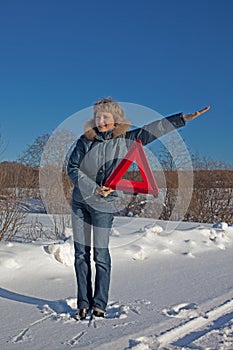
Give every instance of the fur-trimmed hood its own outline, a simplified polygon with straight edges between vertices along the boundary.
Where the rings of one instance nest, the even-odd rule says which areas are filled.
[[[85,123],[84,129],[84,133],[85,137],[89,140],[94,141],[94,139],[97,134],[97,130],[94,119],[91,119]],[[128,120],[124,119],[121,123],[115,123],[115,126],[113,130],[113,137],[116,138],[120,136],[125,134],[130,128],[131,122]]]

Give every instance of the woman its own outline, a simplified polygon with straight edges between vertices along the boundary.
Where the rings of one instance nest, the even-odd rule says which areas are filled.
[[[143,127],[130,131],[130,122],[124,118],[124,111],[120,104],[110,99],[104,98],[94,104],[94,118],[86,123],[84,135],[79,138],[68,162],[68,174],[74,185],[72,201],[72,219],[75,253],[75,268],[78,290],[78,309],[77,318],[85,319],[89,311],[93,309],[93,316],[104,317],[108,300],[111,266],[111,260],[109,252],[109,237],[113,221],[113,210],[111,205],[119,195],[118,191],[104,186],[106,180],[126,153],[133,141],[139,139],[144,145],[169,132],[185,125],[186,121],[191,120],[209,110],[209,106],[197,112],[187,115],[180,113],[151,123]],[[91,279],[91,233],[93,229],[93,257],[95,264],[95,285],[93,291]]]

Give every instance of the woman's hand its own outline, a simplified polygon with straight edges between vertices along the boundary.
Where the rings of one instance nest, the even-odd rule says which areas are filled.
[[[199,111],[197,111],[193,113],[189,114],[185,114],[184,113],[183,118],[185,121],[189,121],[194,119],[202,114],[206,112],[210,109],[210,106],[208,106],[204,108]]]
[[[96,193],[104,197],[106,197],[112,192],[114,192],[114,190],[108,187],[103,186],[101,187],[96,189]]]

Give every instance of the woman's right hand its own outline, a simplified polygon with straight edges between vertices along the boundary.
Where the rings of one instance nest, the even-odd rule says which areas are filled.
[[[98,194],[104,197],[107,197],[110,193],[114,191],[114,190],[108,187],[104,186],[100,187],[96,189],[96,194]]]

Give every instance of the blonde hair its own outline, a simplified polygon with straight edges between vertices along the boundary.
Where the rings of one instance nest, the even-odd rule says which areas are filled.
[[[115,122],[115,123],[119,123],[123,121],[125,113],[123,109],[120,105],[120,104],[114,101],[113,100],[110,96],[109,98],[103,98],[95,103],[93,107],[94,111],[94,119],[96,116],[97,112],[102,111],[104,111],[112,114],[114,118]]]

